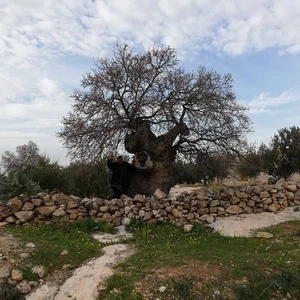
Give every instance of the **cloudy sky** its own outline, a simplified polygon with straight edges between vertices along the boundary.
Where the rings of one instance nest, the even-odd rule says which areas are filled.
[[[127,0],[0,0],[0,137],[0,155],[6,150],[15,150],[16,146],[24,144],[31,140],[38,144],[41,151],[62,164],[67,164],[66,151],[54,133],[60,130],[60,121],[69,111],[73,101],[68,97],[75,88],[79,87],[82,75],[93,67],[93,58],[109,56],[116,41],[126,42],[138,49],[146,49],[151,46],[165,44],[176,48],[183,68],[191,71],[201,64],[222,73],[232,73],[234,80],[234,90],[238,101],[250,108],[248,113],[253,122],[254,133],[248,136],[249,141],[259,144],[263,142],[268,143],[278,129],[300,124],[300,0]]]

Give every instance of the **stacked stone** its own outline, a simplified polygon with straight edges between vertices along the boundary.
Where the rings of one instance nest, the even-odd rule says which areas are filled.
[[[86,198],[82,199],[74,196],[67,196],[61,193],[55,193],[51,195],[43,193],[31,197],[19,196],[8,201],[7,204],[0,203],[0,222],[16,223],[14,224],[48,222],[63,223],[69,221],[74,221],[89,216],[99,220],[112,223],[115,225],[128,224],[131,218],[138,218],[149,223],[159,221],[170,221],[180,224],[185,224],[191,221],[195,221],[211,223],[216,216],[226,216],[240,214],[261,213],[265,211],[270,212],[275,212],[283,209],[288,206],[293,206],[300,205],[300,187],[292,183],[288,183],[281,179],[273,185],[250,185],[232,188],[224,188],[218,191],[203,188],[192,192],[191,194],[184,192],[180,194],[171,195],[167,195],[158,190],[150,197],[146,197],[142,195],[137,195],[133,198],[124,195],[119,199],[114,199],[110,200],[98,198]]]

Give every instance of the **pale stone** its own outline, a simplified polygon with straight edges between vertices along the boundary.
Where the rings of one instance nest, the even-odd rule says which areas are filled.
[[[7,205],[11,210],[14,214],[15,213],[21,210],[22,206],[23,206],[23,202],[19,199],[16,197],[11,199],[7,202]]]
[[[25,202],[22,208],[22,211],[29,211],[33,209],[34,208],[34,204],[33,203],[28,201],[29,202]]]
[[[65,215],[66,215],[66,213],[64,209],[62,208],[58,208],[53,214],[53,216],[57,217],[61,217]]]
[[[230,203],[234,205],[240,202],[240,199],[238,197],[234,196],[232,196],[231,200],[230,198]]]
[[[187,219],[190,220],[194,219],[194,213],[190,212],[191,213],[188,213]]]
[[[31,269],[32,273],[33,273],[37,275],[41,278],[43,278],[45,274],[45,271],[43,266],[35,266]]]
[[[23,279],[23,272],[20,270],[15,269],[13,270],[12,271],[11,276],[12,280],[17,281],[22,281]]]
[[[158,287],[160,288],[158,289],[160,293],[162,293],[166,291],[167,289],[168,288],[164,286],[160,286],[162,287]]]
[[[248,198],[248,194],[244,193],[246,192],[241,192],[237,190],[235,192],[236,196],[240,199],[247,199]]]
[[[15,223],[17,219],[15,216],[10,216],[6,218],[5,221],[9,223]]]
[[[210,203],[210,207],[214,207],[219,205],[220,204],[219,200],[212,200]]]
[[[270,197],[270,193],[266,191],[263,191],[259,193],[260,198],[269,198]]]
[[[111,222],[112,220],[112,215],[111,217],[110,213],[105,213],[101,218],[102,221],[107,222]]]
[[[159,214],[160,212],[160,210],[152,210],[153,215],[155,216]]]
[[[245,207],[243,212],[247,214],[251,214],[253,212],[253,208],[249,206],[247,206]]]
[[[268,198],[262,201],[263,205],[267,205],[272,203],[273,202],[272,198]]]
[[[188,224],[184,225],[183,228],[184,232],[188,233],[189,232],[191,231],[194,225]]]
[[[35,206],[41,206],[42,202],[42,200],[38,198],[33,198],[35,199],[31,199],[31,201],[34,205]]]
[[[41,199],[46,202],[50,201],[50,195],[46,193],[42,192],[40,193],[38,193],[37,196]]]
[[[205,214],[199,217],[199,219],[200,221],[205,222],[210,216],[207,214]]]
[[[68,201],[67,208],[70,209],[75,209],[79,207],[79,202],[77,201],[70,201],[69,203]]]
[[[19,256],[20,258],[25,259],[29,258],[30,256],[30,254],[26,253],[20,253]]]
[[[242,213],[243,209],[242,211],[242,208],[237,205],[233,205],[229,207],[226,209],[226,213],[227,212],[231,214],[238,214]]]
[[[44,217],[51,216],[54,212],[56,210],[56,206],[40,206],[42,207],[38,207],[36,210],[40,215],[40,216]]]
[[[30,293],[32,289],[31,290],[31,286],[28,283],[28,282],[24,280],[22,281],[18,284],[17,284],[16,288],[21,292],[19,293],[26,294]]]
[[[177,209],[173,208],[175,209],[172,209],[172,215],[176,218],[180,218],[182,216],[182,212]]]
[[[55,202],[54,203],[58,205],[62,204],[66,204],[71,201],[74,200],[70,197],[65,195],[66,194],[60,193],[56,193],[51,196],[51,200]]]
[[[126,225],[125,226],[130,224],[130,219],[128,218],[123,218],[122,223],[121,221],[122,225]]]
[[[144,217],[145,213],[145,211],[144,210],[140,210],[139,212],[139,216],[142,217]]]
[[[140,194],[136,194],[134,197],[133,201],[136,202],[143,202],[141,203],[145,202],[145,197],[144,196]]]
[[[166,198],[167,196],[164,192],[159,189],[155,189],[157,190],[154,192],[154,197],[159,200],[160,199]]]
[[[264,238],[268,239],[273,237],[273,234],[266,232],[257,232],[255,236],[257,238]]]
[[[5,263],[0,263],[0,279],[4,279],[10,277],[11,272],[11,268],[9,264]]]
[[[33,219],[34,219],[35,215],[35,212],[33,211],[18,211],[20,212],[16,212],[15,215],[22,223],[27,222]]]
[[[288,200],[290,200],[294,198],[294,193],[293,192],[285,191],[285,195]]]
[[[145,214],[143,220],[146,221],[150,220],[151,219],[153,215],[152,211],[149,211],[145,212]]]
[[[207,223],[210,224],[214,222],[215,220],[214,216],[209,216],[206,220]]]
[[[33,243],[29,243],[25,245],[27,246],[25,247],[32,249],[36,248],[36,247]]]

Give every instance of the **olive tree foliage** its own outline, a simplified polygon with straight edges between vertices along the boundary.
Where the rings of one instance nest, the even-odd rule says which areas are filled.
[[[73,94],[74,104],[70,113],[62,119],[63,127],[58,134],[72,159],[84,161],[100,160],[101,156],[122,146],[130,153],[135,153],[139,151],[147,151],[154,162],[153,174],[159,174],[161,170],[167,170],[165,178],[169,177],[173,171],[167,165],[173,162],[178,154],[182,157],[189,160],[196,158],[199,149],[208,149],[213,152],[231,152],[238,151],[245,141],[245,135],[249,132],[250,124],[249,120],[245,113],[246,108],[238,104],[232,89],[233,80],[231,74],[220,74],[200,66],[197,71],[189,73],[180,68],[175,49],[167,46],[151,48],[142,53],[136,53],[127,45],[116,44],[111,58],[100,58],[95,61],[95,68],[85,74],[81,83],[82,89],[75,90]],[[161,182],[162,173],[156,183]]]
[[[259,150],[259,152],[262,158],[262,169],[269,174],[277,178],[282,177],[286,179],[291,175],[296,172],[300,172],[300,127],[293,126],[289,128],[283,128],[279,130],[277,134],[274,135],[269,146],[262,144]]]
[[[21,145],[16,147],[16,151],[15,153],[10,151],[5,151],[3,155],[2,154],[2,159],[1,164],[4,169],[6,172],[19,171],[25,170],[28,166],[37,165],[42,156],[39,153],[39,149],[36,143],[29,141],[28,144]]]

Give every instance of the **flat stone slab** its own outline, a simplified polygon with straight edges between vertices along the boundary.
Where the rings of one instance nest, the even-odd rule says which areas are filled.
[[[124,225],[122,225],[117,227],[118,230],[117,234],[114,235],[106,233],[96,233],[92,235],[92,237],[101,243],[115,243],[123,240],[128,239],[132,237],[132,234],[128,232],[127,233]]]
[[[54,300],[71,300],[69,299],[84,300],[88,299],[91,300],[95,300],[98,298],[99,290],[99,286],[105,286],[105,282],[113,273],[112,269],[119,261],[123,261],[135,252],[130,249],[130,245],[119,244],[117,245],[113,245],[107,246],[103,248],[104,255],[96,259],[90,261],[86,264],[80,268],[76,269],[72,277],[66,280],[66,281],[61,287],[59,291],[54,298]]]
[[[279,212],[274,213],[270,212],[265,212],[257,214],[247,214],[235,215],[227,217],[218,217],[214,223],[207,225],[218,231],[221,235],[235,237],[243,236],[246,237],[250,237],[253,235],[253,231],[264,228],[281,223],[292,220],[300,220],[300,211],[294,211],[294,207],[287,207],[287,208]]]

